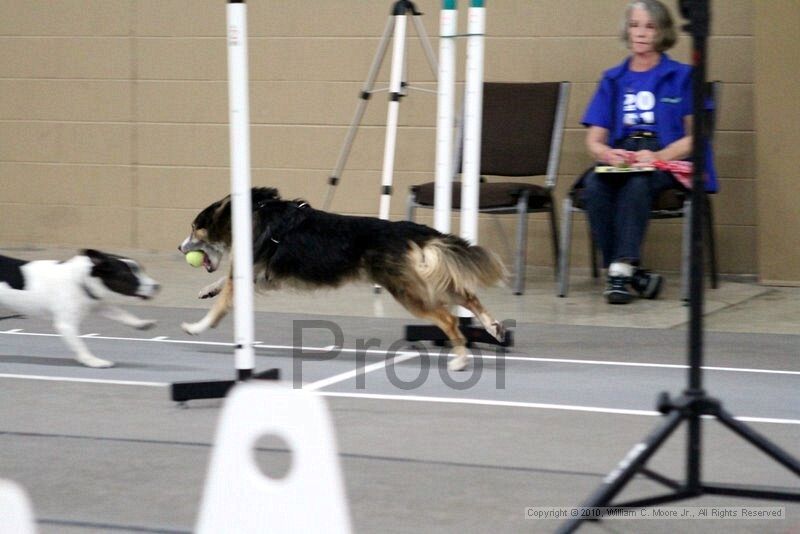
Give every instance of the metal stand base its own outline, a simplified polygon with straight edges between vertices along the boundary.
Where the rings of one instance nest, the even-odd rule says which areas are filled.
[[[179,382],[171,384],[171,400],[177,402],[186,402],[190,400],[224,398],[233,386],[237,383],[251,379],[262,380],[280,380],[280,370],[276,368],[253,374],[248,370],[238,372],[237,380],[224,380],[200,382]]]
[[[606,476],[601,486],[579,508],[609,508],[614,509],[647,507],[707,495],[716,495],[800,502],[800,491],[772,491],[743,486],[707,484],[700,481],[699,451],[701,440],[700,425],[702,416],[711,416],[789,470],[800,476],[800,463],[786,452],[724,410],[719,400],[707,396],[702,391],[698,394],[687,392],[672,402],[665,391],[659,398],[657,409],[667,417],[662,424],[641,442],[635,445],[615,470]],[[685,420],[689,426],[689,441],[687,447],[688,474],[686,481],[682,483],[650,470],[645,465],[657,450]],[[673,490],[666,494],[610,505],[612,500],[636,474],[640,474]],[[560,534],[571,533],[578,529],[583,521],[603,519],[594,513],[573,518],[556,530]]]
[[[467,338],[467,346],[470,346],[474,343],[482,343],[500,346],[501,347],[510,347],[514,345],[513,336],[513,331],[507,329],[505,339],[501,342],[492,336],[481,326],[473,325],[470,318],[461,317],[459,320],[459,327],[462,333]],[[449,339],[442,330],[435,326],[431,325],[408,325],[405,329],[405,340],[410,342],[427,341],[431,341],[438,345],[444,345]]]

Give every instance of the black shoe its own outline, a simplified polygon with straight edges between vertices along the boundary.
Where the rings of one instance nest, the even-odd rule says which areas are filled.
[[[627,304],[633,299],[633,295],[629,290],[627,286],[631,281],[631,277],[619,276],[608,276],[606,287],[604,294],[609,304]]]
[[[634,290],[638,293],[641,298],[652,299],[656,299],[660,293],[663,285],[663,278],[660,274],[654,273],[641,269],[636,269],[632,278],[631,283]]]

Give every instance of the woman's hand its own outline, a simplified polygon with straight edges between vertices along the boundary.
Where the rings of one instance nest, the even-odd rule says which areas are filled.
[[[618,149],[610,148],[604,152],[602,156],[602,161],[609,165],[616,166],[620,166],[625,164],[629,164],[633,161],[634,153],[623,149]]]
[[[633,153],[633,166],[648,166],[653,164],[653,162],[659,159],[656,153],[652,151],[648,150],[641,150]]]

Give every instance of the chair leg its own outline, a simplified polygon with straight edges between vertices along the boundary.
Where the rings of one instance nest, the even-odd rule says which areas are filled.
[[[593,236],[591,225],[588,219],[588,213],[587,216],[587,226],[590,252],[591,266],[592,277],[595,279],[599,278],[598,250],[595,242]]]
[[[560,251],[559,250],[560,244],[558,232],[558,228],[556,208],[555,200],[551,197],[551,207],[549,212],[551,229],[551,243],[554,265],[553,264],[554,272],[554,277],[558,280],[558,271]]]
[[[708,246],[708,253],[710,266],[710,270],[709,274],[710,278],[711,286],[714,290],[718,287],[718,270],[714,230],[712,206],[710,199],[706,196],[706,216],[705,220],[706,224],[706,238]]]
[[[559,263],[558,270],[558,297],[566,297],[568,291],[569,279],[569,270],[571,243],[572,219],[573,215],[572,200],[568,196],[563,200],[562,215],[562,226],[560,238]]]
[[[689,301],[689,291],[691,248],[691,231],[692,217],[691,200],[687,198],[684,202],[683,209],[684,214],[683,221],[683,228],[681,262],[681,297],[683,301]]]
[[[515,279],[513,291],[515,295],[521,295],[524,293],[525,279],[525,271],[527,256],[527,244],[528,196],[527,191],[520,196],[517,205],[517,214],[518,218],[517,227],[517,243],[515,259]]]

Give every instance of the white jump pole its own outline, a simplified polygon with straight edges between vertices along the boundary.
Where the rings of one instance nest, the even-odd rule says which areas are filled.
[[[485,22],[486,14],[483,0],[471,0],[468,12],[468,33],[465,86],[464,143],[462,161],[462,187],[460,236],[473,244],[478,244],[478,219],[482,110]]]
[[[390,75],[389,94],[390,100],[387,113],[387,120],[381,186],[381,193],[379,209],[379,217],[385,220],[389,219],[397,131],[400,99],[402,95],[402,81],[404,65],[405,39],[407,24],[406,10],[407,6],[397,3],[394,15],[394,25],[392,55]]]
[[[252,217],[249,114],[247,33],[246,5],[245,0],[229,0],[227,6],[227,35],[230,138],[233,256],[235,363],[239,380],[251,377],[255,365],[253,345],[254,341],[253,290]]]
[[[466,74],[464,97],[464,117],[460,134],[463,138],[461,184],[461,237],[473,245],[478,243],[478,213],[480,190],[480,162],[483,95],[484,40],[485,32],[485,9],[483,0],[470,0],[468,15]],[[438,77],[436,152],[436,173],[434,193],[434,225],[437,230],[449,233],[452,204],[452,180],[454,176],[456,163],[452,158],[458,154],[459,147],[453,148],[455,77],[455,40],[457,36],[456,9],[457,0],[444,0],[440,21],[440,55]],[[471,325],[475,316],[463,306],[455,306],[455,313],[459,318],[459,327],[469,340],[494,343],[494,338],[486,339],[482,326]],[[441,340],[442,333],[437,327],[407,326],[405,337],[406,341]],[[501,344],[505,347],[513,344],[510,334]]]
[[[457,9],[457,0],[444,0],[440,14],[440,39],[437,96],[436,154],[434,200],[434,226],[439,232],[450,233],[452,204],[453,151],[456,63]]]

